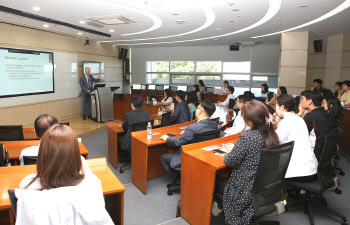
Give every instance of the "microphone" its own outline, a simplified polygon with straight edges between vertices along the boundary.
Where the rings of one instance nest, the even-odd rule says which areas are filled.
[[[8,150],[5,150],[5,154],[6,166],[11,166],[11,162],[10,164],[9,159]]]

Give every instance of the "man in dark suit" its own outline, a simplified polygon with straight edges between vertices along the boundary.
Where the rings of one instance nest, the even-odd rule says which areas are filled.
[[[149,121],[150,117],[149,116],[149,112],[141,109],[143,102],[142,98],[137,96],[131,98],[131,107],[132,111],[127,113],[125,117],[124,121],[122,125],[122,129],[126,132],[125,136],[121,139],[120,145],[122,152],[129,151],[130,153],[131,149],[131,136],[132,124],[138,122],[140,122]]]
[[[175,108],[171,118],[171,120],[175,121],[176,124],[178,124],[190,121],[190,111],[188,105],[186,101],[184,101],[185,97],[185,92],[184,92],[180,90],[176,92],[176,100],[178,103]]]
[[[195,133],[208,132],[213,131],[218,129],[218,125],[216,121],[211,121],[210,118],[216,109],[215,105],[210,100],[206,99],[198,106],[195,112],[195,115],[198,120],[198,122],[190,125],[186,127],[186,129],[182,135],[178,138],[171,138],[167,135],[162,135],[161,139],[167,141],[167,146],[172,147],[176,147],[180,149],[174,154],[163,154],[160,160],[170,179],[175,179],[174,171],[181,169],[181,146],[192,143],[193,139],[193,134]]]
[[[94,78],[90,73],[90,69],[91,68],[87,67],[85,69],[85,75],[81,76],[80,79],[81,95],[83,98],[83,120],[86,120],[86,116],[87,114],[88,118],[92,118],[91,109],[91,97],[89,94],[93,89],[93,83],[96,82],[100,81],[100,77],[99,75],[98,79]],[[87,111],[86,109],[87,107]]]

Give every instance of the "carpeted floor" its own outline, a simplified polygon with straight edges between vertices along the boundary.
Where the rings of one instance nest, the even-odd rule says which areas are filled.
[[[148,180],[147,187],[147,194],[145,195],[135,186],[131,183],[131,168],[121,173],[109,164],[110,168],[117,177],[125,186],[124,225],[154,225],[158,224],[175,225],[184,225],[189,224],[182,218],[175,218],[176,208],[177,203],[180,198],[180,193],[168,197],[166,185],[169,181],[166,175]],[[324,195],[328,202],[329,207],[343,214],[350,219],[350,167],[350,158],[343,153],[338,161],[338,165],[343,169],[346,174],[345,176],[339,176],[341,183],[340,189],[344,192],[340,195],[335,194],[333,191],[329,191]],[[107,133],[107,129],[103,130],[81,138],[84,144],[88,150],[90,159],[103,157],[108,158]],[[308,217],[303,211],[303,207],[289,208],[288,211],[277,216],[265,216],[262,220],[276,220],[281,222],[281,225],[310,225]],[[315,225],[333,225],[340,224],[340,220],[315,209]],[[224,218],[222,214],[217,217],[212,216],[212,225],[219,225],[224,224]],[[119,170],[120,162],[117,166]]]

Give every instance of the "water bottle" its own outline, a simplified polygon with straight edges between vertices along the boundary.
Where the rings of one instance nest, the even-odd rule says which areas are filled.
[[[268,105],[269,104],[268,97],[266,97],[265,100],[265,104]]]
[[[152,127],[150,122],[148,122],[147,129],[147,139],[151,139],[152,137]]]
[[[158,118],[161,118],[162,114],[162,112],[160,108],[158,110]]]
[[[149,102],[149,97],[147,95],[147,105]]]

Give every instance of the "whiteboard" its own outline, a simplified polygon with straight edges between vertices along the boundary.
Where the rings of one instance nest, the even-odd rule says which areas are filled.
[[[78,97],[78,89],[77,66],[77,54],[74,53],[54,52],[54,93],[36,95],[32,95],[15,97],[4,98],[0,98],[0,107],[17,105],[55,100],[69,98],[73,98]]]

